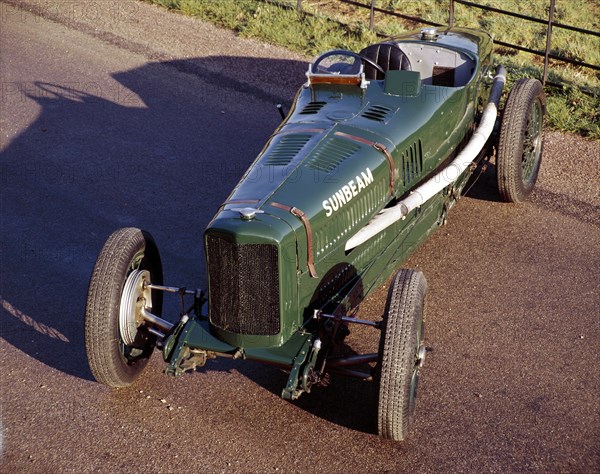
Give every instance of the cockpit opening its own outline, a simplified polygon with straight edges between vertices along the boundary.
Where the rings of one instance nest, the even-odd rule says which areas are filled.
[[[462,87],[471,81],[476,68],[476,61],[465,53],[434,43],[409,41],[399,43],[391,41],[371,45],[365,48],[359,53],[343,50],[335,50],[327,52],[317,58],[309,67],[307,73],[308,81],[307,85],[324,84],[355,85],[365,89],[371,80],[385,80],[387,71],[412,71],[420,73],[420,84],[449,87]]]

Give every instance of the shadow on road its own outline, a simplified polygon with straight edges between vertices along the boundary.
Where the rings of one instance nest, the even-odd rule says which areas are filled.
[[[295,89],[304,81],[305,63],[263,58],[215,57],[147,64],[139,68],[113,74],[92,83],[28,84],[3,97],[8,107],[29,108],[36,118],[0,152],[2,203],[0,336],[19,350],[53,368],[81,378],[90,379],[83,343],[83,319],[88,281],[96,257],[107,236],[119,227],[134,226],[147,229],[155,236],[164,257],[166,279],[175,284],[203,286],[201,234],[216,208],[226,197],[281,120],[274,106],[285,90],[290,104]]]
[[[112,75],[118,83],[112,90],[101,84],[60,84],[38,83],[20,101],[34,100],[40,111],[36,119],[1,152],[2,180],[2,288],[0,294],[0,336],[24,353],[57,370],[86,380],[92,380],[85,356],[83,322],[88,281],[98,253],[108,235],[121,226],[137,226],[152,232],[162,252],[166,283],[203,286],[202,231],[280,121],[274,104],[283,98],[277,91],[287,88],[289,105],[297,86],[304,81],[305,63],[258,58],[214,57],[207,60],[201,59],[155,63]],[[364,416],[373,385],[336,376],[334,382],[295,402],[297,406],[329,421],[361,431],[373,432],[372,416]],[[234,368],[278,397],[288,377],[283,371],[259,364],[237,363],[219,359],[201,370],[229,371]],[[176,302],[165,315],[178,315]],[[281,77],[294,78],[297,84],[289,86]],[[261,79],[251,84],[247,82],[250,77]]]
[[[376,384],[371,381],[363,381],[346,377],[340,375],[330,374],[326,386],[316,386],[312,388],[311,393],[301,395],[299,399],[289,403],[318,417],[340,426],[365,433],[373,434],[377,433],[377,399]],[[275,396],[280,397],[289,375],[288,371],[253,361],[233,361],[229,359],[217,359],[208,362],[203,368],[196,369],[196,373],[189,373],[184,376],[198,377],[198,383],[202,384],[202,377],[211,372],[238,372]],[[231,404],[235,404],[236,390],[232,390]]]
[[[494,202],[500,202],[501,198],[498,191],[496,175],[496,168],[494,163],[487,163],[487,166],[476,171],[469,180],[463,192],[463,195],[479,200]]]

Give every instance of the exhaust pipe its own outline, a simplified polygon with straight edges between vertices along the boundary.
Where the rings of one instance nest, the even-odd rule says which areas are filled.
[[[372,219],[346,243],[345,250],[348,251],[360,245],[395,223],[404,218],[413,210],[419,207],[445,188],[455,182],[472,163],[480,153],[490,136],[493,130],[497,116],[498,104],[506,79],[506,69],[500,65],[496,68],[496,74],[494,78],[489,100],[485,108],[478,126],[469,142],[450,164],[423,184],[412,190],[408,196],[393,207],[383,210]],[[449,181],[447,174],[449,168],[457,176]]]

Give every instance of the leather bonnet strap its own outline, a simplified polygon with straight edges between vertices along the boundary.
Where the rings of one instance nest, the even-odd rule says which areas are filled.
[[[270,205],[277,208],[284,210],[291,213],[296,217],[300,219],[305,228],[307,239],[307,265],[312,278],[318,278],[318,276],[314,264],[313,243],[313,239],[311,225],[306,213],[296,207],[290,206],[275,202],[271,202]]]

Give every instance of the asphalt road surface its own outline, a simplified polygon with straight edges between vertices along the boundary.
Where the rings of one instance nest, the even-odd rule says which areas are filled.
[[[0,319],[2,472],[345,472],[600,472],[600,297],[600,196],[599,143],[549,132],[538,188],[530,201],[520,206],[499,203],[492,174],[486,174],[451,212],[450,221],[413,255],[406,265],[422,269],[428,278],[427,337],[430,350],[421,381],[414,432],[402,444],[380,440],[374,433],[371,384],[333,377],[330,384],[291,404],[279,397],[287,375],[278,369],[257,364],[219,360],[176,380],[165,375],[157,353],[141,379],[130,389],[113,391],[92,380],[84,354],[83,317],[88,279],[96,257],[107,236],[118,227],[135,226],[152,231],[161,249],[168,284],[203,287],[205,281],[201,237],[204,227],[278,123],[275,102],[289,104],[303,77],[305,58],[142,3],[127,0],[110,2],[47,2],[14,0],[0,4],[1,135],[0,139],[1,211]],[[367,299],[361,316],[377,320],[384,306],[386,287]],[[352,334],[350,344],[358,348],[377,343],[377,334],[366,331]],[[167,309],[176,316],[175,301]]]

